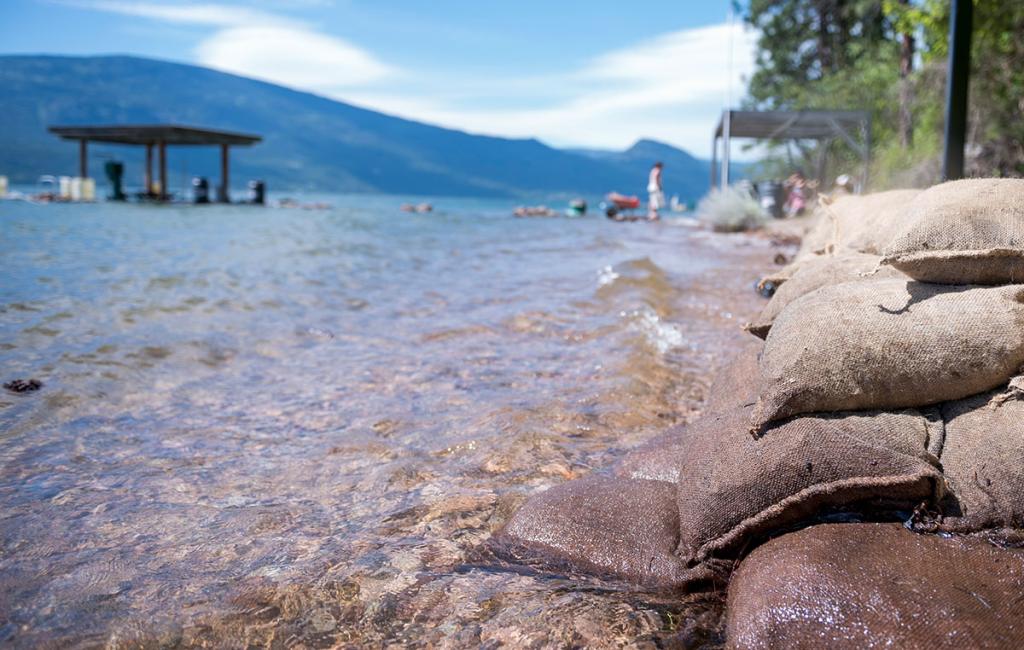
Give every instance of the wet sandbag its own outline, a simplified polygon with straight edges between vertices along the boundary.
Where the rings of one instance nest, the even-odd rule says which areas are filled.
[[[804,413],[870,409],[893,409],[920,406],[971,396],[1004,385],[1024,364],[1024,287],[953,287],[896,280],[875,280],[824,287],[794,301],[777,318],[767,338],[760,362],[761,378],[760,398],[753,415],[751,431],[758,435],[768,423]]]
[[[1024,282],[1024,179],[970,179],[942,183],[922,192],[910,205],[911,220],[884,251],[885,263],[891,264],[911,277],[923,281],[950,284],[1011,284]]]
[[[849,195],[824,204],[824,209],[834,221],[834,248],[837,252],[843,250],[880,255],[906,225],[908,221],[909,207],[912,200],[922,191],[915,189],[904,189],[861,195]]]
[[[707,412],[717,412],[740,405],[753,405],[758,398],[760,385],[759,357],[764,346],[762,341],[742,335],[736,342],[733,353],[715,374],[709,389],[703,410]]]
[[[712,574],[709,568],[687,569],[674,553],[678,540],[678,517],[675,502],[675,486],[666,482],[603,477],[587,477],[554,487],[530,499],[515,513],[495,539],[497,546],[519,560],[558,570],[569,569],[628,580],[648,587],[673,587],[709,579]]]
[[[753,551],[736,571],[729,588],[726,625],[727,647],[755,650],[765,648],[1024,648],[1024,551],[998,548],[978,538],[950,538],[912,533],[898,524],[830,524],[811,527],[773,540]]]
[[[685,433],[685,426],[678,426],[633,450],[628,453],[615,465],[613,473],[618,477],[637,480],[660,481],[673,484],[677,483],[679,468],[678,456],[683,443],[682,438]]]
[[[677,486],[680,523],[679,557],[691,564],[739,550],[781,528],[822,515],[829,509],[912,510],[922,503],[937,504],[945,488],[936,458],[927,451],[931,437],[941,432],[942,422],[936,411],[928,417],[917,411],[849,413],[828,417],[800,417],[782,425],[770,435],[755,440],[747,433],[751,407],[742,407],[717,415],[707,416],[689,426],[685,439],[689,446],[681,451]]]
[[[758,356],[763,345],[759,340],[743,337],[738,339],[731,353],[714,375],[702,408],[703,412],[719,412],[737,405],[753,406],[758,396]],[[682,449],[686,447],[687,425],[679,425],[628,453],[615,465],[614,472],[616,476],[635,479],[658,480],[673,483],[677,483],[680,465],[679,458]]]
[[[749,332],[762,339],[766,337],[776,317],[792,302],[798,298],[824,286],[831,286],[848,282],[862,280],[870,275],[870,279],[905,278],[903,273],[890,266],[879,267],[880,257],[862,253],[848,252],[843,254],[818,256],[807,260],[801,264],[799,269],[782,285],[776,291],[772,298],[755,320],[743,327]]]
[[[1017,377],[1004,389],[943,405],[942,410],[946,425],[941,460],[952,494],[944,505],[941,528],[948,531],[971,532],[986,529],[1024,528],[1024,377]]]

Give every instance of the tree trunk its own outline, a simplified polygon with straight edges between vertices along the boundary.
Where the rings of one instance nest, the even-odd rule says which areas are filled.
[[[910,79],[910,74],[912,70],[915,45],[913,34],[905,33],[901,35],[901,44],[899,66],[900,85],[899,90],[899,105],[898,128],[901,146],[905,150],[912,146],[913,136],[913,119],[911,107],[912,101],[912,95]],[[901,0],[901,4],[908,4],[910,0]]]
[[[828,76],[834,69],[835,62],[832,49],[832,38],[829,32],[829,28],[831,20],[830,0],[820,0],[816,3],[818,23],[817,45],[820,69],[822,77]]]

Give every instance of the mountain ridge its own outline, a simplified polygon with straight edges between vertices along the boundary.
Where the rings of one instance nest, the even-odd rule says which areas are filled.
[[[513,197],[600,194],[613,190],[631,193],[643,192],[651,155],[658,150],[666,160],[666,190],[692,202],[706,191],[708,163],[672,146],[643,138],[625,151],[595,154],[551,147],[534,138],[519,139],[473,134],[391,115],[295,89],[188,64],[123,55],[84,57],[52,55],[0,55],[0,107],[6,117],[0,124],[0,171],[16,183],[32,182],[42,174],[73,173],[77,166],[77,148],[45,131],[48,125],[174,123],[253,133],[265,138],[261,144],[233,151],[232,179],[263,178],[274,189],[433,195]],[[193,174],[218,178],[219,161],[212,148],[168,147],[169,186],[185,185]],[[105,155],[125,160],[129,185],[141,176],[141,148],[96,144],[90,147],[91,175],[101,179],[100,164]]]

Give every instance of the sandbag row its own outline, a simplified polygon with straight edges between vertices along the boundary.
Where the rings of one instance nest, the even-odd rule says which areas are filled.
[[[759,290],[769,283],[778,288],[771,302],[748,327],[750,332],[764,339],[775,317],[793,300],[820,287],[844,283],[870,275],[895,278],[906,277],[924,282],[962,285],[966,284],[997,285],[1024,283],[1024,179],[973,179],[944,183],[925,190],[900,190],[822,201],[792,263],[764,277],[759,284]]]
[[[1024,331],[1024,283],[1016,284],[1024,258],[1019,219],[1024,212],[1024,181],[967,181],[926,190],[838,200],[810,234],[775,298],[780,300],[762,322],[766,342],[744,344],[736,361],[714,381],[704,416],[628,456],[614,471],[615,477],[595,477],[557,487],[533,498],[513,516],[496,540],[552,564],[623,578],[651,586],[684,586],[721,578],[721,562],[743,555],[780,532],[806,527],[838,513],[856,513],[870,520],[911,519],[919,530],[964,533],[992,530],[1017,531],[1024,526]],[[1002,203],[987,194],[971,207],[970,184],[1003,197]],[[929,235],[939,221],[957,233],[944,239]],[[886,217],[854,215],[856,207],[878,210],[887,205]],[[949,214],[969,219],[973,225],[949,227]]]
[[[910,199],[901,228],[886,243],[878,264],[905,274],[905,279],[864,271],[850,251],[817,264],[836,273],[815,272],[813,260],[790,272],[789,291],[748,330],[767,337],[759,365],[761,384],[749,429],[760,445],[777,436],[792,440],[791,425],[845,409],[854,411],[843,419],[857,419],[877,408],[893,414],[915,406],[940,415],[925,443],[942,478],[934,497],[923,500],[903,526],[888,524],[822,525],[810,515],[802,520],[803,529],[767,542],[745,558],[731,583],[727,611],[727,644],[737,648],[800,647],[1018,647],[1024,644],[1024,552],[992,545],[993,537],[1004,546],[1024,539],[1024,396],[1024,316],[1024,181],[988,180],[943,183]],[[678,473],[680,512],[690,510],[693,490],[684,468]],[[883,466],[891,459],[891,438],[882,451],[865,450],[866,457]],[[929,536],[920,532],[985,533],[973,538]],[[794,282],[803,268],[811,275],[806,293]],[[713,491],[735,491],[723,477]],[[882,508],[867,515],[868,520],[885,520]],[[681,544],[680,557],[701,559]]]
[[[721,372],[713,385],[714,402],[727,405],[665,435],[624,458],[613,470],[614,476],[594,476],[560,485],[534,497],[516,512],[495,540],[518,558],[559,571],[568,569],[624,579],[653,588],[679,588],[726,580],[727,559],[738,557],[781,531],[807,526],[839,512],[873,519],[908,519],[913,511],[930,513],[916,528],[933,532],[1017,531],[1024,526],[1024,376],[999,390],[922,410],[854,412],[794,418],[760,439],[748,435],[749,395],[734,388],[750,367],[749,354],[743,354]]]

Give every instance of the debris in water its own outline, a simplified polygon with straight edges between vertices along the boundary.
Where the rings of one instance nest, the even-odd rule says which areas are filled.
[[[30,379],[26,380],[20,379],[16,379],[6,383],[2,387],[14,393],[25,393],[37,391],[43,386],[42,382],[36,379]]]

